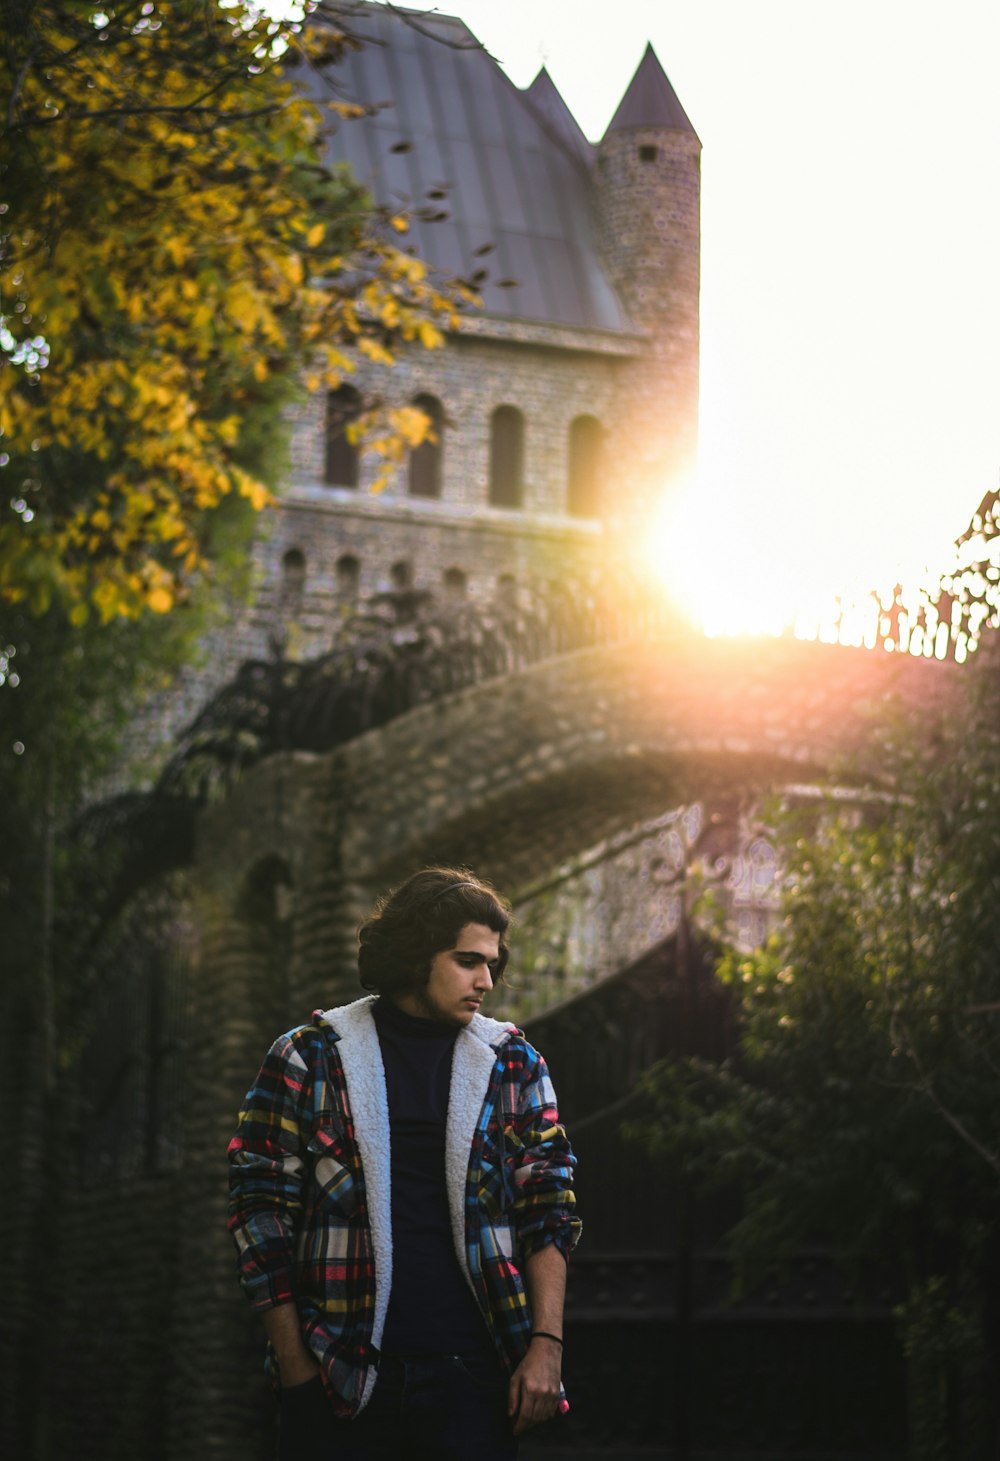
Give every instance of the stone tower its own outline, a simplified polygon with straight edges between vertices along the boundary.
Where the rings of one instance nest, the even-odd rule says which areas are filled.
[[[633,324],[646,335],[647,354],[628,375],[629,399],[622,402],[622,420],[629,429],[625,444],[637,507],[645,506],[693,465],[697,449],[699,357],[700,215],[700,142],[650,44],[598,148],[595,181],[597,241],[604,266]]]

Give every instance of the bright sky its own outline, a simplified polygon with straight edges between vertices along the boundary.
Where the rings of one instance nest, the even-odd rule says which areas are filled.
[[[703,142],[701,475],[684,514],[686,555],[703,549],[729,581],[760,597],[769,588],[801,598],[810,588],[886,581],[902,565],[947,565],[949,547],[1000,473],[1000,9],[995,0],[836,0],[502,0],[443,0],[440,10],[461,16],[520,87],[530,82],[543,61],[588,138],[599,139],[650,40]]]

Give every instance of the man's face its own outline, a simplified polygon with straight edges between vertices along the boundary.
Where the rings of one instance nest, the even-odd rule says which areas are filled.
[[[421,989],[411,991],[397,998],[398,1005],[408,1013],[418,1017],[432,1019],[459,1026],[468,1025],[485,996],[493,987],[492,971],[499,954],[499,934],[485,925],[470,923],[462,928],[453,948],[438,952],[433,959],[427,984]]]

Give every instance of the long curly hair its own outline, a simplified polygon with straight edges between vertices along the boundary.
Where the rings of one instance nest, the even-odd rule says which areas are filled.
[[[430,867],[416,873],[378,900],[370,917],[360,926],[358,962],[361,987],[391,997],[421,988],[429,978],[434,955],[454,947],[462,928],[471,923],[482,924],[499,934],[499,957],[492,971],[495,984],[502,981],[509,954],[505,937],[512,917],[508,902],[487,882],[465,868]]]

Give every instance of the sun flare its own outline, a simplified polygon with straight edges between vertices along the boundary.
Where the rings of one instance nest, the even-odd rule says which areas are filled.
[[[777,521],[692,474],[671,489],[645,527],[642,552],[646,570],[663,590],[682,617],[708,635],[793,635],[798,638],[867,647],[888,646],[887,624],[898,584],[903,602],[915,604],[931,578],[929,571],[893,558],[870,539],[846,547],[843,532],[820,533],[805,513],[791,508]],[[913,653],[937,653],[923,629],[921,643],[910,646]],[[946,626],[930,626],[935,639],[939,628],[947,640]]]

